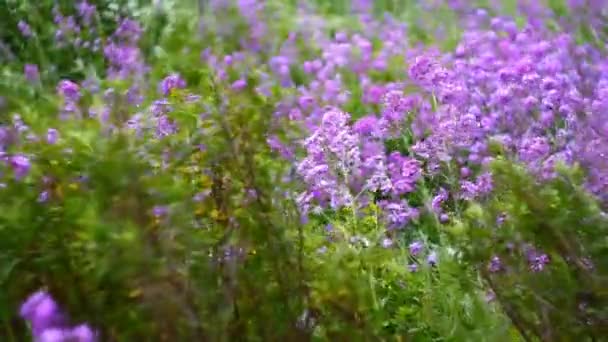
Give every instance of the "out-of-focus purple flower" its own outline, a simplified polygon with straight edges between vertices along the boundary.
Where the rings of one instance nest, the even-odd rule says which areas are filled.
[[[27,38],[31,37],[33,34],[33,33],[29,24],[26,22],[22,20],[21,19],[18,23],[18,28],[23,36]]]
[[[543,271],[545,267],[550,261],[549,257],[545,254],[543,253],[539,253],[534,250],[532,250],[528,252],[528,259],[530,267],[530,269],[534,272],[539,272]]]
[[[174,73],[164,78],[161,82],[159,87],[160,91],[163,95],[168,96],[173,89],[181,89],[186,87],[186,83],[185,80],[183,80],[179,74]]]
[[[367,135],[371,136],[375,136],[379,129],[379,122],[378,118],[374,115],[368,115],[357,120],[353,126],[353,130],[357,133],[364,136]]]
[[[158,218],[158,217],[162,217],[167,215],[169,211],[168,207],[164,206],[155,206],[153,209],[153,215]]]
[[[410,255],[415,256],[416,256],[421,252],[424,247],[424,244],[420,241],[413,241],[409,246],[409,251]]]
[[[201,202],[205,199],[211,194],[211,190],[206,190],[196,194],[193,198],[194,201],[197,202]]]
[[[438,258],[437,253],[434,251],[432,251],[427,257],[427,263],[432,266],[434,266],[437,264]]]
[[[389,229],[401,229],[405,227],[410,221],[417,218],[419,214],[418,209],[410,207],[407,201],[403,200],[398,202],[389,202],[381,203],[381,207],[384,211],[388,226]]]
[[[23,155],[16,155],[10,158],[10,164],[14,172],[17,179],[20,179],[24,177],[29,173],[31,166],[30,159],[27,157]]]
[[[385,248],[390,248],[393,244],[394,243],[392,239],[388,238],[384,238],[382,241],[382,246]]]
[[[137,21],[129,19],[122,19],[118,27],[114,33],[113,36],[117,39],[126,41],[130,43],[135,43],[139,40],[143,31],[141,27]]]
[[[43,203],[47,202],[50,196],[50,192],[45,190],[40,193],[37,199],[37,200],[39,203]]]
[[[433,198],[431,202],[431,206],[432,210],[436,213],[440,213],[442,209],[441,208],[441,204],[445,202],[448,198],[449,194],[448,193],[444,188],[440,188],[437,194]]]
[[[89,25],[96,11],[96,7],[97,6],[89,4],[86,0],[80,2],[76,5],[76,7],[79,15],[85,25]]]
[[[81,324],[81,325],[75,327],[71,330],[70,334],[72,339],[78,342],[94,342],[96,339],[96,335],[94,331],[89,325],[85,324]]]
[[[398,152],[393,152],[388,157],[388,169],[392,184],[393,184],[393,190],[396,195],[402,195],[411,192],[415,189],[415,185],[421,174],[421,164],[415,159],[403,156]]]
[[[486,293],[486,302],[491,302],[495,300],[496,299],[496,295],[494,291],[490,290]]]
[[[39,81],[39,70],[37,65],[35,64],[26,64],[24,67],[24,74],[27,81],[31,83],[35,83]]]
[[[246,80],[241,78],[232,83],[231,88],[236,91],[239,91],[244,89],[247,85],[247,84]]]
[[[492,257],[488,266],[488,270],[493,273],[499,272],[502,268],[502,263],[499,257],[497,256],[493,256],[495,257]]]
[[[72,341],[70,338],[70,333],[68,330],[60,328],[50,328],[41,332],[37,337],[35,341],[38,342],[61,342]]]
[[[57,89],[58,93],[64,97],[66,101],[77,101],[80,97],[80,87],[75,83],[69,80],[63,80],[58,83]]]
[[[51,296],[46,291],[38,291],[30,296],[21,306],[20,311],[21,317],[30,322],[33,334],[36,336],[41,334],[46,330],[62,323],[63,319],[62,314],[58,306]]]
[[[418,269],[418,264],[414,263],[410,264],[408,266],[409,271],[413,273],[417,271]]]
[[[54,144],[58,141],[59,137],[59,132],[55,129],[53,128],[49,128],[47,131],[46,140],[48,144]]]

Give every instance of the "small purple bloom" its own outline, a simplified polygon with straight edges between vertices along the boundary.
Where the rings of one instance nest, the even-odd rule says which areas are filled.
[[[232,83],[231,88],[236,91],[239,91],[244,89],[247,85],[247,83],[245,79],[240,79]]]
[[[73,328],[71,332],[71,336],[75,341],[82,342],[93,342],[96,340],[95,337],[95,333],[87,324],[83,324]]]
[[[170,94],[170,92],[174,89],[181,89],[186,87],[186,83],[185,80],[183,80],[179,74],[171,74],[163,79],[160,84],[160,90],[162,94],[166,96]]]
[[[31,28],[28,23],[22,20],[21,19],[18,23],[18,27],[24,37],[28,38],[32,36],[33,34]]]
[[[56,129],[50,128],[47,131],[47,143],[50,144],[55,144],[59,138],[59,133]]]
[[[498,256],[494,256],[490,261],[489,265],[488,266],[488,270],[493,273],[499,272],[502,268],[502,264],[500,259]]]
[[[27,81],[31,83],[36,83],[39,79],[39,70],[37,65],[35,64],[26,64],[24,67],[24,74]]]
[[[50,328],[43,331],[38,335],[37,334],[36,342],[59,342],[72,341],[70,334],[70,332],[60,328]]]
[[[156,217],[160,217],[165,216],[167,215],[169,210],[168,209],[166,206],[155,206],[153,209],[153,215]]]
[[[495,300],[496,299],[496,295],[494,291],[490,290],[486,293],[486,302],[491,302]]]
[[[393,244],[393,240],[392,240],[389,238],[384,238],[382,241],[382,246],[385,248],[390,248]]]
[[[39,195],[37,200],[39,203],[43,203],[49,200],[50,195],[49,191],[42,191]]]
[[[413,264],[409,264],[408,267],[409,271],[413,273],[417,271],[418,269],[418,265],[415,263],[411,263]]]
[[[543,271],[545,267],[549,262],[549,257],[545,254],[541,254],[539,255],[534,255],[530,260],[530,269],[534,272],[539,272]]]
[[[428,255],[427,259],[427,263],[432,266],[435,266],[437,263],[438,257],[436,252],[434,251],[433,251]]]
[[[60,81],[57,87],[57,92],[61,95],[67,100],[73,101],[77,101],[80,97],[80,90],[79,85],[69,80],[63,80],[61,81]]]
[[[82,1],[76,5],[77,11],[78,11],[78,15],[82,18],[83,22],[88,25],[91,21],[93,16],[94,16],[96,10],[96,6],[90,4],[85,1]]]
[[[29,173],[31,166],[29,158],[25,156],[21,155],[15,155],[17,156],[13,156],[10,160],[10,164],[14,171],[17,179],[20,179],[24,177]]]
[[[413,241],[409,246],[409,251],[412,256],[417,256],[422,250],[424,246],[422,242],[420,241]]]
[[[22,305],[20,311],[21,317],[30,322],[34,336],[39,335],[48,329],[58,325],[63,322],[62,314],[58,306],[51,296],[46,291],[38,291],[30,296]]]

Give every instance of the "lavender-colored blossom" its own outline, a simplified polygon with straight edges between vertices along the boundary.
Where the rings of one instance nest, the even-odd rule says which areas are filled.
[[[56,144],[59,138],[59,133],[56,129],[52,128],[50,128],[47,130],[46,139],[47,143],[50,144]]]
[[[18,23],[18,28],[23,36],[26,38],[28,38],[32,36],[33,34],[32,30],[29,24],[26,22],[22,20],[21,19]]]
[[[433,266],[437,265],[438,259],[437,253],[434,251],[432,251],[427,257],[427,263],[432,266]]]
[[[75,83],[69,80],[63,80],[58,83],[57,89],[58,93],[63,96],[66,101],[77,101],[80,97],[80,87]]]
[[[155,206],[152,211],[154,216],[158,218],[158,217],[162,217],[167,215],[169,212],[169,211],[168,207],[164,206]]]
[[[502,268],[502,263],[499,257],[497,256],[493,256],[490,261],[489,265],[488,266],[488,270],[493,273],[499,272]]]
[[[161,93],[166,96],[170,94],[173,89],[178,89],[185,88],[186,84],[185,80],[183,80],[179,74],[174,73],[164,78],[160,83],[159,88]]]
[[[30,159],[23,155],[16,155],[10,158],[10,165],[15,173],[15,177],[18,179],[24,178],[29,172],[31,167]]]
[[[94,5],[89,4],[86,0],[83,0],[76,5],[76,7],[78,14],[82,20],[85,25],[90,25],[92,19],[95,14],[96,10],[96,6]]]
[[[39,73],[38,66],[35,64],[26,64],[24,67],[24,74],[27,81],[31,83],[35,83],[39,81]]]
[[[37,200],[39,203],[43,203],[47,202],[50,197],[50,192],[45,190],[40,193],[37,199]]]
[[[535,250],[532,250],[527,253],[528,255],[528,260],[530,267],[530,269],[534,272],[539,272],[543,271],[547,264],[549,264],[550,260],[548,256]]]
[[[413,241],[409,246],[409,252],[412,256],[416,256],[423,250],[424,246],[424,244],[420,241]]]
[[[30,296],[22,305],[20,311],[20,315],[25,319],[29,321],[34,335],[36,336],[41,334],[48,329],[62,324],[63,320],[63,316],[57,304],[47,292],[39,291]]]
[[[231,88],[236,91],[239,91],[245,89],[247,85],[247,83],[245,79],[240,79],[232,83]]]

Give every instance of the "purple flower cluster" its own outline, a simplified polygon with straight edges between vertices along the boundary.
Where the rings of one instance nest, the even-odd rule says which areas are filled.
[[[317,212],[326,208],[337,209],[344,207],[360,208],[366,206],[377,192],[389,198],[378,202],[386,215],[387,224],[392,228],[402,228],[413,218],[417,217],[418,211],[410,206],[401,196],[414,191],[416,183],[421,175],[421,165],[414,159],[403,156],[398,152],[393,152],[387,156],[382,140],[361,133],[361,126],[356,130],[350,122],[350,115],[336,109],[330,109],[324,114],[320,126],[303,142],[307,155],[297,163],[297,173],[307,185],[307,190],[300,194],[297,201],[304,214],[310,211]]]
[[[28,299],[21,305],[20,314],[23,319],[27,320],[30,325],[33,337],[35,342],[93,342],[97,340],[95,332],[86,324],[76,325],[78,326],[68,326],[66,317],[50,294],[44,291],[38,291],[28,297]]]
[[[476,19],[478,28],[466,32],[454,53],[430,61],[426,56],[418,57],[410,68],[410,78],[438,102],[431,119],[425,112],[428,108],[421,109],[414,132],[431,131],[431,135],[421,136],[413,150],[432,165],[449,161],[467,169],[483,167],[491,158],[487,144],[492,141],[501,143],[507,152],[524,163],[542,179],[553,177],[556,163],[561,162],[568,164],[577,162],[585,166],[589,173],[589,189],[600,196],[605,196],[607,169],[605,143],[608,136],[603,130],[604,115],[602,95],[607,70],[600,52],[589,46],[579,46],[569,34],[553,34],[529,27],[519,30],[513,21],[487,17],[482,11]],[[463,197],[472,198],[491,189],[491,179],[484,174],[474,181],[467,179],[473,175],[467,173],[462,181]]]

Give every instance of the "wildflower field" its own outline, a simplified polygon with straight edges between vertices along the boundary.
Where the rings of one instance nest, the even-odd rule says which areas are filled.
[[[226,341],[608,341],[608,0],[0,0],[0,342]]]

